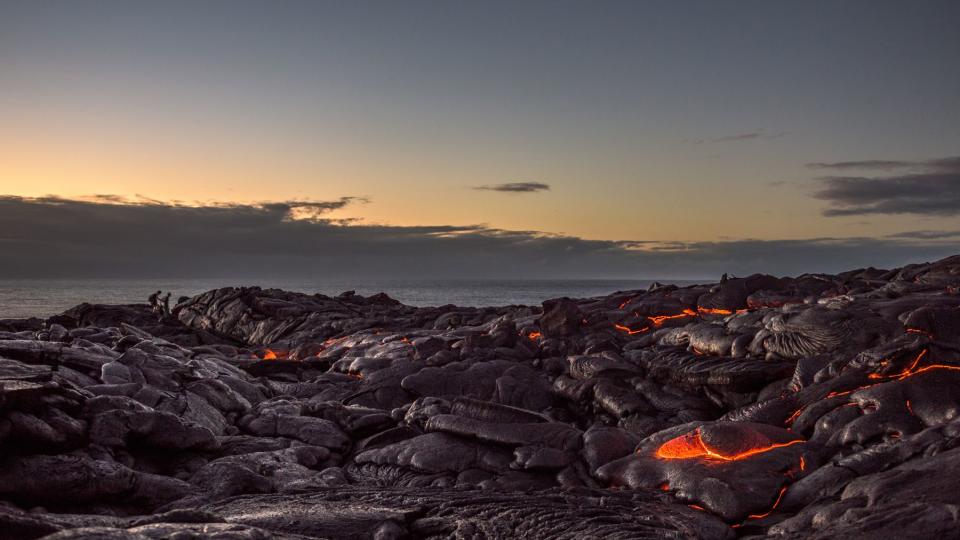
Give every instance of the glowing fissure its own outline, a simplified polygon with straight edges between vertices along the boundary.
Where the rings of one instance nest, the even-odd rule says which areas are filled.
[[[777,508],[781,501],[783,496],[787,490],[787,488],[785,485],[780,491],[778,495],[776,500],[770,510],[762,514],[754,514],[748,515],[748,519],[760,519],[764,518],[768,516]]]
[[[920,362],[926,355],[929,350],[925,349],[918,354],[918,355],[907,369],[899,373],[890,375],[886,375],[875,373],[869,375],[869,379],[895,379],[901,381],[909,377],[922,373],[934,370],[939,370],[941,369],[955,371],[960,371],[960,366],[956,366],[940,364],[933,364],[916,369]]]
[[[698,313],[688,308],[686,308],[681,313],[674,315],[666,315],[646,316],[654,326],[659,327],[665,322],[669,320],[691,317],[696,317]]]
[[[649,331],[651,327],[644,327],[635,330],[630,328],[627,326],[619,324],[614,324],[615,328],[628,334],[628,335],[632,335]]]
[[[723,454],[718,451],[707,446],[703,439],[699,427],[696,430],[667,441],[660,446],[654,455],[659,459],[686,459],[701,458],[725,461],[738,461],[776,449],[791,446],[805,442],[802,438],[782,443],[773,443],[767,446],[753,448],[736,454],[728,455]]]
[[[527,338],[534,341],[540,338],[542,334],[538,331],[532,331],[534,332],[530,332],[527,336]]]
[[[698,306],[697,309],[698,313],[703,314],[724,315],[728,315],[745,313],[749,311],[748,309],[738,309],[734,311],[732,310],[717,308],[709,308]]]
[[[615,328],[630,335],[647,332],[652,328],[659,328],[667,321],[671,320],[698,316],[697,312],[686,307],[681,313],[670,315],[658,315],[642,316],[635,312],[634,315],[639,318],[644,317],[649,321],[649,325],[636,329],[632,329],[625,325],[621,324],[614,324]]]

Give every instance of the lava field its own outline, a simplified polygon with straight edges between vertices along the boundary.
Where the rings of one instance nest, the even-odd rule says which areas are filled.
[[[0,319],[0,539],[391,539],[396,538],[958,538],[960,523],[960,256],[892,270],[860,269],[834,275],[724,277],[719,283],[682,287],[663,285],[588,299],[552,299],[539,306],[473,307],[411,307],[382,294],[365,297],[349,292],[333,297],[255,288],[222,288],[179,301],[166,316],[145,305],[82,304],[50,319]]]

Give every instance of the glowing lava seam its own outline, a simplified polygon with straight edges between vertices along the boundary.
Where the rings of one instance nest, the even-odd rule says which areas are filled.
[[[784,443],[776,443],[763,447],[755,448],[733,455],[724,455],[708,447],[703,440],[699,428],[694,431],[667,441],[657,449],[655,456],[661,459],[690,459],[700,457],[725,461],[736,461],[745,459],[749,457],[776,449],[806,442],[802,438]]]
[[[654,326],[659,327],[666,321],[675,319],[698,316],[696,312],[688,308],[675,315],[666,315],[646,316]]]
[[[638,333],[642,333],[647,331],[651,328],[645,327],[635,330],[628,328],[630,327],[618,324],[614,324],[615,328],[624,332],[629,335],[633,335]]]
[[[787,490],[787,487],[783,487],[780,491],[776,500],[770,510],[765,513],[761,514],[754,514],[748,515],[748,519],[760,519],[764,518],[768,516],[777,508],[781,501],[783,496]]]
[[[939,364],[933,364],[917,369],[918,364],[927,353],[929,351],[925,348],[914,360],[908,368],[900,373],[890,375],[886,375],[875,373],[869,375],[869,379],[895,379],[901,381],[911,376],[929,371],[943,369],[947,370],[960,371],[960,366],[955,366]]]

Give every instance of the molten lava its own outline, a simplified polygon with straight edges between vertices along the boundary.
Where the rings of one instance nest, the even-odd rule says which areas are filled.
[[[909,327],[904,330],[908,333],[913,333],[923,335],[931,339],[935,339],[934,334],[921,329],[915,328],[909,328]]]
[[[937,364],[926,366],[920,369],[916,369],[923,357],[927,354],[928,350],[924,348],[918,355],[907,369],[898,374],[886,375],[875,373],[869,375],[869,379],[892,379],[903,380],[910,376],[935,369],[941,369],[956,370],[960,371],[960,367],[956,366],[942,365]]]
[[[615,328],[628,334],[628,335],[632,335],[649,331],[651,329],[648,327],[643,327],[635,330],[623,325],[619,324],[614,324]]]
[[[527,338],[534,341],[540,338],[542,334],[538,331],[532,331],[534,332],[530,332],[527,336]]]
[[[689,317],[694,317],[698,315],[696,312],[688,308],[675,315],[663,315],[649,316],[647,317],[654,326],[659,328],[665,322],[669,320],[684,318]]]
[[[789,417],[787,419],[784,424],[784,425],[789,426],[801,415],[804,409],[805,408],[801,408],[796,411]]]
[[[660,328],[666,321],[690,317],[694,317],[699,316],[697,312],[686,307],[681,313],[670,315],[650,315],[644,317],[649,321],[649,325],[637,329],[633,329],[621,324],[614,324],[615,328],[630,335],[646,332],[653,328]],[[635,316],[639,318],[643,316],[635,312]]]
[[[787,488],[785,485],[780,491],[776,500],[770,510],[765,513],[761,514],[756,514],[748,515],[748,519],[760,519],[764,518],[768,516],[777,508],[781,501],[783,496],[787,490]]]
[[[701,458],[725,461],[738,461],[779,448],[787,447],[805,442],[802,438],[782,443],[772,443],[766,446],[757,447],[735,454],[724,454],[707,446],[701,435],[699,427],[696,430],[667,441],[659,447],[655,454],[658,459],[684,459]]]
[[[739,309],[735,311],[725,309],[717,308],[712,308],[698,307],[697,310],[700,314],[727,315],[744,313],[748,311],[748,309]]]
[[[262,358],[264,360],[277,360],[286,359],[289,355],[289,351],[275,351],[271,349],[265,349]]]

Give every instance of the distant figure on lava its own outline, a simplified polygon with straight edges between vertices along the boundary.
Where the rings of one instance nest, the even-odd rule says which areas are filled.
[[[155,313],[161,313],[160,300],[160,296],[163,292],[159,290],[152,294],[148,298],[148,302],[151,308]]]
[[[161,313],[162,317],[168,317],[171,315],[170,304],[171,292],[167,292],[165,296],[162,297]]]

